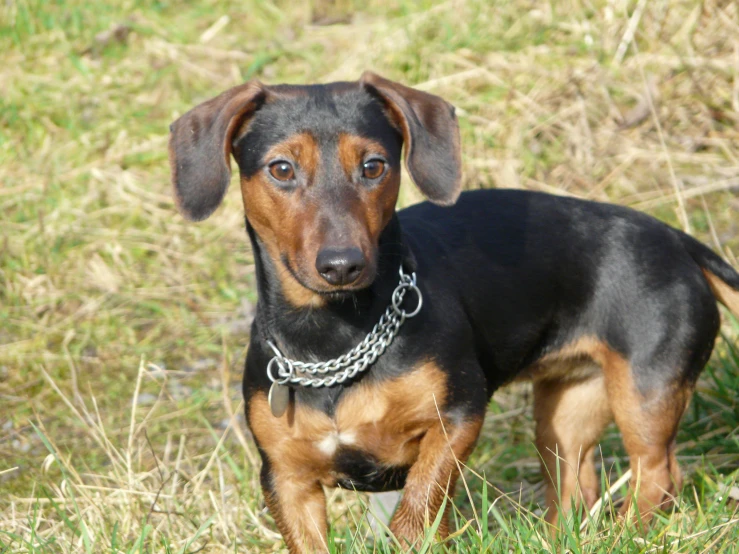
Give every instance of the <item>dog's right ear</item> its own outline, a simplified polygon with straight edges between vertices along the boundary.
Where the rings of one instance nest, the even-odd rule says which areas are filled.
[[[266,90],[261,83],[253,81],[233,88],[185,113],[170,126],[169,154],[174,195],[180,212],[188,219],[198,221],[206,218],[213,213],[223,199],[231,177],[230,157],[234,135],[265,100]]]

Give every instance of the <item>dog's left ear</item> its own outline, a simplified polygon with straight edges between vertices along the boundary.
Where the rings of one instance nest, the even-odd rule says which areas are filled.
[[[366,70],[360,78],[360,83],[383,100],[395,121],[401,128],[404,142],[406,166],[413,181],[432,202],[442,205],[452,205],[457,199],[461,190],[461,155],[459,129],[453,106],[440,97],[410,88],[383,78]]]

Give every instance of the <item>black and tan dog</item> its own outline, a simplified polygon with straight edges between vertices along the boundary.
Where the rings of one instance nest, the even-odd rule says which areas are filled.
[[[244,385],[248,421],[263,461],[261,480],[265,499],[291,552],[325,551],[327,526],[324,487],[340,486],[363,491],[405,490],[390,527],[400,539],[412,544],[423,534],[425,521],[433,520],[478,437],[489,398],[498,387],[520,378],[533,379],[537,441],[545,476],[550,480],[547,519],[556,522],[557,510],[595,502],[599,489],[592,453],[604,428],[614,419],[621,431],[639,489],[637,508],[644,513],[669,501],[682,483],[674,452],[675,433],[700,371],[710,356],[720,321],[716,298],[739,316],[739,274],[706,247],[685,234],[627,208],[529,192],[494,190],[460,193],[461,161],[458,129],[453,107],[438,97],[365,73],[359,81],[307,86],[266,86],[254,81],[232,89],[186,113],[171,126],[170,156],[176,200],[183,215],[196,221],[208,217],[221,202],[230,179],[230,155],[237,161],[249,237],[254,251],[259,299],[247,357]],[[295,361],[317,362],[335,359],[360,344],[390,306],[401,266],[407,274],[415,272],[423,303],[418,314],[404,322],[395,339],[366,370],[332,386],[306,387],[293,383],[268,403],[271,381],[266,368],[277,352]],[[396,213],[403,146],[409,175],[430,201]],[[410,288],[400,312],[418,308],[416,289]],[[561,505],[554,486],[559,465]]]

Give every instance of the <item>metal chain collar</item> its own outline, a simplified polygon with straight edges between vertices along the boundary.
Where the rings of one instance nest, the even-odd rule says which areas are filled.
[[[337,358],[323,362],[303,362],[286,358],[269,338],[267,342],[275,354],[267,366],[267,375],[272,382],[278,385],[298,385],[306,387],[328,387],[342,383],[368,368],[381,356],[392,342],[406,318],[411,318],[417,315],[421,309],[423,300],[421,292],[416,283],[416,274],[404,274],[402,264],[399,271],[400,281],[392,295],[390,304],[378,322],[364,340],[350,351]],[[418,303],[415,309],[409,313],[402,309],[403,300],[410,289],[418,295]],[[276,369],[276,376],[272,373]]]

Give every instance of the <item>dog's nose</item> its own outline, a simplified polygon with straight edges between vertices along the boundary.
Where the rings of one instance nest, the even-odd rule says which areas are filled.
[[[360,249],[353,247],[344,249],[326,248],[319,251],[316,260],[316,268],[318,272],[326,281],[332,285],[345,285],[350,284],[356,281],[362,273],[366,266],[366,261],[363,254]]]

